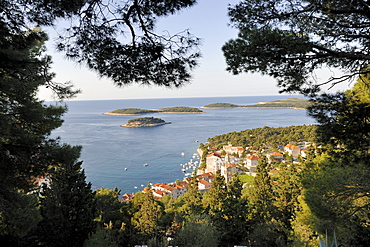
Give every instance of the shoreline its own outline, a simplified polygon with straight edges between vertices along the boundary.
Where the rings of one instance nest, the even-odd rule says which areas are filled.
[[[164,123],[160,123],[144,124],[124,124],[119,126],[122,127],[137,128],[146,127],[152,127],[159,126],[167,124],[171,124],[171,122],[162,122]]]
[[[127,114],[115,113],[105,112],[107,113],[102,113],[102,115],[106,115],[119,116],[134,116],[138,115],[151,114],[149,113],[145,113],[131,114]],[[205,113],[203,112],[170,112],[158,111],[156,112],[152,112],[155,113],[162,113],[179,114],[194,114]]]
[[[252,106],[250,107],[201,107],[199,108],[208,109],[228,109],[245,108],[255,108],[253,109],[262,108],[266,109],[270,108],[277,109],[277,108],[284,109],[292,109],[307,110],[306,108],[292,107],[270,107],[266,106],[262,107]]]

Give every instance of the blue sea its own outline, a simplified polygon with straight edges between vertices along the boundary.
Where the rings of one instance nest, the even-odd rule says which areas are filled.
[[[130,119],[136,118],[139,116],[117,116],[103,115],[102,113],[124,108],[159,109],[159,108],[180,106],[199,107],[213,103],[231,103],[239,105],[246,105],[298,96],[277,95],[272,96],[221,97],[187,98],[146,99],[109,100],[79,101],[67,101],[68,113],[63,117],[64,121],[63,125],[52,133],[53,137],[59,136],[63,143],[82,146],[81,158],[88,181],[92,183],[94,189],[102,187],[112,189],[116,186],[124,193],[136,192],[149,182],[154,183],[173,182],[177,179],[182,180],[184,176],[180,165],[189,162],[201,142],[205,143],[208,138],[221,134],[266,126],[273,127],[281,127],[294,125],[313,124],[314,120],[308,117],[305,110],[286,109],[202,109],[205,113],[197,114],[178,114],[162,113],[146,114],[138,117],[152,117],[160,118],[171,124],[148,128],[131,128],[119,127]]]

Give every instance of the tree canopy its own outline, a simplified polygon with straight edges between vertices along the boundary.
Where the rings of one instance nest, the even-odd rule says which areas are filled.
[[[197,47],[201,41],[192,35],[188,30],[182,30],[175,34],[166,33],[162,34],[155,33],[155,24],[158,19],[175,13],[195,4],[196,0],[170,0],[152,1],[146,0],[140,1],[136,0],[114,1],[97,0],[91,1],[82,0],[76,1],[71,0],[51,1],[35,0],[37,1],[4,0],[0,6],[1,13],[0,24],[3,33],[18,33],[35,26],[47,26],[54,25],[57,20],[63,19],[68,21],[63,31],[59,31],[59,37],[57,43],[57,49],[65,53],[68,58],[85,65],[102,77],[110,78],[117,86],[134,83],[164,86],[169,87],[178,87],[189,81],[191,77],[190,71],[195,68],[200,54]]]
[[[358,74],[369,73],[363,70],[369,63],[370,58],[369,51],[370,9],[368,1],[357,0],[353,1],[337,1],[295,0],[291,1],[279,0],[243,0],[238,4],[229,8],[229,14],[232,25],[239,29],[239,34],[237,38],[228,41],[222,48],[227,61],[227,70],[235,74],[239,74],[243,72],[258,72],[276,78],[282,92],[298,92],[306,94],[318,93],[321,86],[328,84],[332,86],[338,83],[357,78]],[[330,77],[325,82],[316,80],[315,71],[326,67],[338,69],[344,71],[343,75]]]

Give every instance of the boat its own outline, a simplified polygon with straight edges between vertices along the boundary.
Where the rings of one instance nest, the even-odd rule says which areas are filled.
[[[182,172],[185,173],[186,171],[186,169],[182,169]]]
[[[125,167],[124,170],[127,170],[129,168]]]
[[[180,154],[183,156],[186,154],[183,152]]]
[[[143,165],[145,167],[149,165],[146,163]]]

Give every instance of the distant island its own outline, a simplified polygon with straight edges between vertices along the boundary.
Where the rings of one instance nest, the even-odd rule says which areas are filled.
[[[138,115],[152,113],[164,112],[167,113],[202,113],[203,111],[197,108],[187,107],[168,107],[170,108],[165,108],[154,110],[150,110],[135,108],[130,108],[118,109],[110,112],[102,113],[105,115]]]
[[[307,109],[307,108],[310,104],[310,103],[308,99],[296,98],[287,98],[287,99],[265,102],[261,102],[257,104],[251,105],[238,105],[227,103],[215,103],[204,106],[200,108],[286,108],[303,109]]]
[[[151,127],[158,126],[166,124],[170,124],[172,122],[166,122],[163,120],[159,118],[150,117],[146,117],[144,118],[139,118],[128,120],[129,121],[125,124],[120,126],[121,127],[136,127],[134,128],[143,127]]]
[[[153,110],[148,110],[136,108],[125,108],[123,109],[118,109],[110,112],[102,113],[105,115],[137,115],[151,113],[155,113],[159,111]]]
[[[187,107],[171,107],[167,108],[164,108],[156,110],[156,111],[160,112],[171,113],[202,113],[203,111],[197,108]]]

